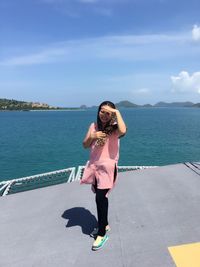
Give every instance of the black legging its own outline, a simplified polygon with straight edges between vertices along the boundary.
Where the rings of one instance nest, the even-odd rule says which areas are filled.
[[[106,195],[109,189],[96,189],[96,202],[97,208],[98,226],[99,230],[98,231],[98,235],[100,236],[104,236],[106,232],[106,230],[105,229],[108,224],[108,198],[104,195]]]
[[[106,232],[106,230],[105,229],[108,224],[108,199],[106,196],[106,195],[109,190],[110,189],[98,189],[97,186],[97,181],[95,178],[95,183],[94,188],[96,192],[96,202],[97,208],[98,226],[99,230],[98,231],[98,235],[100,236],[104,236]],[[115,164],[114,175],[114,180],[116,179],[117,171],[116,165]]]

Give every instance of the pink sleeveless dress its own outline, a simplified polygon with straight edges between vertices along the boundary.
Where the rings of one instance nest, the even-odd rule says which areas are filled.
[[[90,160],[86,164],[82,179],[81,178],[80,184],[90,184],[94,185],[96,178],[97,184],[97,189],[112,189],[116,182],[117,172],[114,178],[115,171],[115,167],[117,171],[117,165],[119,157],[119,139],[118,132],[114,131],[111,135],[107,137],[105,144],[103,146],[99,146],[95,145],[96,140],[93,141],[90,147]],[[95,123],[91,123],[89,130],[93,132],[97,131],[97,127]],[[92,189],[93,191],[93,186]]]

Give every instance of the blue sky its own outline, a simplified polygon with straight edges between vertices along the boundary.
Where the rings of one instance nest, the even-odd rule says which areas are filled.
[[[200,102],[200,2],[196,0],[187,1],[157,0],[0,0],[0,98],[5,98],[29,101],[37,101],[56,106],[64,106],[97,105],[104,100],[109,100],[116,102],[123,100],[128,100],[137,104],[154,104],[159,101],[164,101],[168,102],[189,100],[195,103]]]

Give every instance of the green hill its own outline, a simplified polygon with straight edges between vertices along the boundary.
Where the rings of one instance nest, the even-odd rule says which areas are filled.
[[[32,110],[43,110],[54,109],[58,109],[47,104],[36,102],[29,102],[14,100],[4,99],[0,99],[0,110],[26,110],[24,111]]]
[[[129,101],[125,100],[126,101],[121,101],[115,104],[116,106],[120,108],[120,107],[133,108],[139,107],[139,105],[137,105]]]
[[[154,105],[156,107],[192,107],[194,104],[192,102],[186,101],[188,102],[175,102],[169,103],[163,102],[159,102]]]

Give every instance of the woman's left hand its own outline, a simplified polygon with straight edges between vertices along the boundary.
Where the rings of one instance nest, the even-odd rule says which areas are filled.
[[[116,118],[118,126],[118,130],[119,136],[121,136],[125,135],[126,131],[126,126],[120,113],[118,109],[111,108],[110,106],[106,105],[101,108],[104,109],[105,112],[110,112],[116,116]]]
[[[117,110],[118,109],[115,109],[107,105],[106,105],[102,107],[102,110],[116,114]]]

